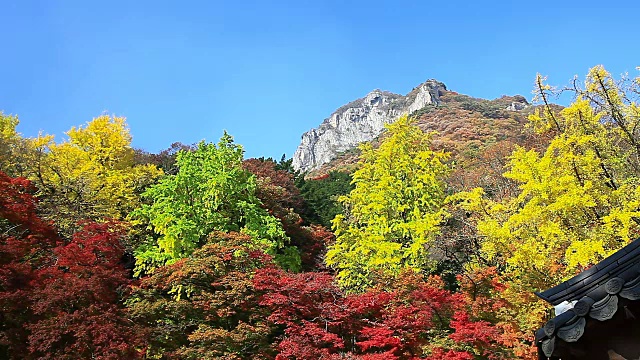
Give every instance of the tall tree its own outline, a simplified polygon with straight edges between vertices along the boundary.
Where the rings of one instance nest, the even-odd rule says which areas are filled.
[[[67,132],[68,139],[60,143],[54,142],[53,136],[40,136],[34,139],[27,139],[29,150],[24,166],[27,170],[27,175],[35,184],[39,190],[40,208],[46,219],[55,220],[59,229],[68,235],[79,229],[78,222],[85,219],[101,221],[105,218],[124,219],[129,212],[139,206],[139,196],[144,188],[155,181],[163,173],[153,165],[135,165],[133,161],[134,152],[131,146],[131,137],[124,118],[101,116],[94,119],[84,127],[73,128]]]
[[[518,148],[511,155],[504,176],[518,184],[519,190],[516,196],[500,200],[489,200],[480,189],[456,195],[464,209],[471,213],[481,237],[480,250],[481,259],[475,264],[490,264],[502,270],[506,288],[502,295],[511,305],[514,311],[502,312],[504,321],[514,324],[525,333],[529,333],[539,325],[545,314],[546,304],[536,299],[532,293],[552,286],[591,266],[625,245],[640,234],[640,173],[638,164],[640,111],[637,104],[637,81],[626,88],[615,81],[601,66],[590,69],[583,88],[576,86],[574,90],[576,97],[572,104],[558,113],[548,102],[551,88],[538,76],[538,97],[544,106],[530,118],[531,124],[540,134],[552,137],[549,146],[542,152]]]
[[[178,172],[174,175],[165,176],[159,183],[148,188],[142,195],[150,202],[132,213],[132,217],[149,225],[157,235],[157,240],[152,239],[140,246],[136,252],[138,273],[150,270],[159,265],[174,262],[189,255],[196,249],[205,244],[207,237],[212,231],[241,232],[250,236],[253,245],[261,248],[274,255],[279,263],[288,268],[298,269],[300,265],[299,254],[295,248],[288,246],[289,241],[279,221],[265,210],[256,195],[256,177],[242,168],[243,150],[241,146],[234,143],[232,137],[225,133],[217,144],[201,142],[195,150],[190,152],[179,151],[176,161]]]
[[[379,148],[375,149],[369,144],[361,145],[362,152],[359,169],[353,174],[354,190],[339,199],[345,208],[345,214],[336,216],[333,224],[337,238],[335,244],[330,247],[326,260],[327,264],[337,269],[337,278],[340,285],[349,290],[362,290],[374,284],[376,274],[385,276],[398,274],[404,269],[426,270],[430,268],[429,247],[439,229],[440,224],[447,214],[442,207],[445,196],[443,180],[450,171],[446,163],[447,154],[430,150],[430,135],[424,133],[406,116],[389,125]]]

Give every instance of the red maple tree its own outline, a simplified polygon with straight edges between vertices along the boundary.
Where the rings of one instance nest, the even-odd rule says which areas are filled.
[[[128,284],[126,271],[120,262],[124,251],[120,243],[122,228],[114,223],[86,223],[82,230],[67,241],[59,237],[53,225],[39,218],[36,211],[37,200],[32,195],[35,189],[29,181],[23,178],[11,178],[0,171],[0,309],[0,355],[13,359],[82,359],[86,358],[107,359],[136,358],[137,354],[134,348],[135,338],[131,323],[124,316],[121,301],[123,291]]]
[[[340,359],[344,358],[373,360],[378,359],[472,359],[475,355],[486,356],[493,352],[498,331],[491,323],[475,318],[468,313],[470,309],[464,295],[445,290],[442,281],[437,276],[425,279],[416,274],[406,273],[384,287],[375,288],[361,294],[344,294],[335,286],[333,276],[325,273],[290,274],[275,268],[258,269],[254,278],[255,289],[263,292],[260,303],[271,311],[268,320],[281,329],[282,335],[278,338],[276,359]]]

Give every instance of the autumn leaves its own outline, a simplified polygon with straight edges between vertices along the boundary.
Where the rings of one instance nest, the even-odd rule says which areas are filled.
[[[573,85],[575,101],[565,109],[549,104],[552,89],[539,77],[537,91],[541,106],[530,118],[529,136],[537,140],[514,147],[480,149],[478,154],[505,166],[501,173],[494,171],[475,181],[452,181],[451,176],[465,176],[457,164],[474,162],[433,149],[430,138],[405,116],[389,126],[377,149],[365,143],[351,187],[336,173],[320,180],[302,179],[283,161],[244,158],[243,149],[226,133],[217,144],[203,142],[195,146],[176,145],[163,155],[160,166],[149,164],[150,157],[133,150],[125,119],[102,116],[67,133],[67,139],[57,143],[50,135],[24,139],[16,130],[17,117],[0,115],[0,308],[0,358],[117,358],[324,359],[507,359],[532,357],[531,334],[542,322],[548,308],[533,295],[596,263],[640,234],[640,118],[638,81],[616,81],[600,66],[590,71],[583,86]],[[335,213],[332,231],[312,221]],[[321,194],[340,194],[336,202]]]

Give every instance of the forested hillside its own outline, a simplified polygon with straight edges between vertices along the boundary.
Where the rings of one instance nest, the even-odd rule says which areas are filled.
[[[131,147],[132,135],[124,118],[103,115],[68,131],[63,140],[46,135],[29,138],[17,132],[18,116],[0,113],[0,359],[340,359],[383,360],[404,359],[538,359],[532,336],[551,314],[548,304],[534,296],[595,264],[640,235],[640,77],[616,79],[599,65],[568,90],[574,98],[567,108],[552,104],[554,89],[538,75],[532,106],[524,98],[476,99],[448,91],[435,103],[399,118],[378,137],[308,175],[294,171],[291,159],[245,159],[244,148],[226,132],[217,143],[175,144],[156,154]]]

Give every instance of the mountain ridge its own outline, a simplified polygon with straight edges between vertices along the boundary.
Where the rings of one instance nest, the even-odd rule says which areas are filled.
[[[359,143],[372,140],[382,132],[385,124],[392,122],[404,114],[414,112],[430,104],[438,104],[440,97],[447,89],[445,84],[434,79],[429,79],[405,95],[396,94],[392,92],[375,89],[363,97],[350,102],[338,108],[316,128],[309,130],[302,135],[301,142],[293,156],[293,166],[295,170],[305,172],[313,170],[335,158],[337,154],[356,147]]]
[[[527,117],[516,115],[531,107],[526,98],[520,95],[509,96],[505,95],[493,100],[475,98],[448,90],[445,84],[435,79],[429,79],[411,90],[406,95],[375,89],[363,97],[350,102],[338,108],[317,127],[305,132],[301,137],[301,142],[294,153],[292,162],[294,169],[304,173],[323,173],[336,166],[326,166],[345,154],[351,153],[360,143],[373,141],[382,133],[385,124],[395,121],[403,114],[408,114],[416,118],[419,125],[426,131],[435,131],[442,134],[436,136],[436,143],[443,138],[456,138],[464,143],[481,139],[491,141],[485,136],[487,132],[500,138],[505,131],[510,136],[517,136],[518,128],[523,128]],[[475,131],[479,136],[472,136]]]
[[[432,133],[432,145],[435,150],[443,150],[450,153],[457,164],[468,169],[479,167],[474,159],[489,148],[496,146],[512,149],[513,145],[530,146],[532,132],[525,126],[528,122],[528,116],[538,107],[531,105],[522,95],[504,96],[491,100],[475,98],[452,91],[444,91],[439,98],[439,103],[428,105],[409,114],[415,119],[414,123],[426,132]],[[338,152],[332,159],[306,172],[305,178],[314,178],[325,175],[333,171],[351,172],[355,169],[359,154],[357,145],[342,151]],[[382,132],[369,141],[377,148]]]

